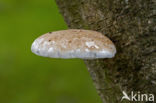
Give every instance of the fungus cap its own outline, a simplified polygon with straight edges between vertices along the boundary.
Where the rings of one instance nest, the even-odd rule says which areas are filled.
[[[111,58],[115,56],[116,50],[115,46],[111,40],[105,36],[98,32],[90,30],[72,29],[68,29],[70,30],[63,30],[54,32],[50,32],[43,35],[37,38],[33,43],[31,47],[32,52],[36,54],[37,55],[46,57],[57,58],[78,58],[87,59],[106,58]]]

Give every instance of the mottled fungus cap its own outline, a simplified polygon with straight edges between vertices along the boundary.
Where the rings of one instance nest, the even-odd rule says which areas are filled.
[[[48,57],[53,58],[78,58],[87,59],[106,58],[111,58],[115,56],[116,50],[115,46],[111,40],[105,36],[98,32],[90,30],[72,29],[68,29],[70,30],[63,30],[54,32],[50,32],[43,35],[36,39],[33,43],[31,47],[32,52],[40,56]]]

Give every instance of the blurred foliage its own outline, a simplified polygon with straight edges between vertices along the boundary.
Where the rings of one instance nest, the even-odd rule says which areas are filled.
[[[34,55],[30,50],[31,44],[35,38],[47,32],[59,30],[64,29],[68,29],[62,17],[59,13],[57,6],[53,0],[1,0],[0,3],[0,103],[101,103],[100,99],[97,95],[96,91],[93,85],[88,72],[82,60],[76,59],[65,60],[61,59],[53,59],[41,57]]]

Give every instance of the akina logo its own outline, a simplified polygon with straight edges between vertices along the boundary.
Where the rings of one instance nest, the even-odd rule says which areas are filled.
[[[130,101],[154,101],[154,94],[144,94],[140,93],[140,91],[134,93],[133,90],[129,96],[125,91],[121,92],[123,93],[123,95],[121,99],[122,102],[124,99]]]

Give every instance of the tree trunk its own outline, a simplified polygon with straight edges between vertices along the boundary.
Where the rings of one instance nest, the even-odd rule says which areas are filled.
[[[101,98],[104,103],[131,103],[131,101],[125,99],[121,101],[123,94],[122,92],[125,91],[129,96],[132,91],[142,94],[148,93],[146,94],[154,94],[156,97],[156,34],[155,36],[156,30],[156,0],[56,0],[62,14],[69,28],[84,29],[88,29],[98,31],[109,37],[113,41],[117,48],[117,52],[116,56],[112,59],[104,59],[88,60],[84,60],[87,66],[97,90],[97,91]],[[145,99],[142,103],[146,103]]]

